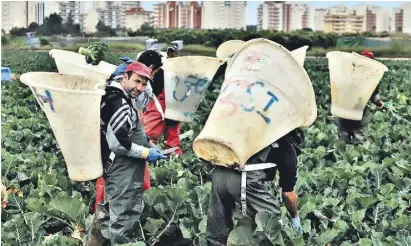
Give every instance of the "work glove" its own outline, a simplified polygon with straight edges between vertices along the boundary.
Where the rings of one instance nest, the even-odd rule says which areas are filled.
[[[126,63],[126,64],[130,64],[135,61],[128,57],[121,57],[118,59]]]
[[[132,63],[133,62],[134,62],[131,58],[127,57],[121,57],[118,59],[122,61],[125,63],[120,64],[113,73],[113,77],[114,77],[124,74],[126,69],[127,65]]]
[[[303,230],[301,225],[299,216],[298,216],[294,218],[291,218],[292,225],[294,230],[301,234],[303,233]]]
[[[148,162],[154,162],[161,159],[165,159],[167,157],[162,154],[161,155],[161,150],[155,147],[153,148],[149,148],[149,154],[147,158]]]

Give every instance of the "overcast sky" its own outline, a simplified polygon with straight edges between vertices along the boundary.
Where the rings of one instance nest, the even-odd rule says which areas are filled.
[[[360,1],[326,1],[328,2],[322,1],[305,1],[304,3],[314,7],[315,8],[325,8],[334,6],[342,4],[348,6],[348,7],[356,5],[363,3],[368,3],[373,5],[382,6],[390,10],[394,7],[399,7],[405,2],[393,1],[374,1],[370,2]],[[257,7],[264,1],[247,1],[247,25],[257,25]],[[160,2],[165,2],[163,1],[142,1],[141,3],[144,9],[152,11],[153,9],[153,4]]]

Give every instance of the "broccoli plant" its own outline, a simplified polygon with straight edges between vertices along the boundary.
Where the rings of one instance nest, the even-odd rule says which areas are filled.
[[[89,44],[88,48],[80,47],[79,50],[79,54],[84,55],[86,60],[87,64],[97,65],[103,60],[105,56],[105,52],[109,51],[108,50],[108,45],[102,42],[94,42],[90,44]]]

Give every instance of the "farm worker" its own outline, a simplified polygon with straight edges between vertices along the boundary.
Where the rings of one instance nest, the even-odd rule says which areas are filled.
[[[266,189],[264,181],[273,182],[277,168],[279,172],[279,185],[282,189],[282,194],[284,203],[290,215],[293,228],[302,234],[302,229],[297,209],[297,196],[294,190],[297,178],[297,157],[301,152],[300,145],[304,138],[302,130],[295,129],[274,143],[268,146],[253,156],[247,161],[246,165],[275,163],[278,166],[258,170],[245,172],[246,178],[246,182],[242,182],[242,172],[232,168],[220,166],[215,166],[212,175],[212,188],[210,198],[210,202],[207,219],[207,241],[209,246],[219,246],[226,245],[229,234],[233,227],[232,215],[237,203],[241,204],[243,216],[255,227],[255,215],[259,212],[266,210],[277,216],[280,220],[280,210],[279,205],[273,194],[272,188]]]
[[[364,108],[362,120],[360,121],[345,119],[337,117],[337,124],[339,132],[339,137],[343,139],[345,142],[350,143],[362,142],[364,139],[364,131],[369,122],[370,109],[369,109],[368,105]],[[373,92],[370,101],[376,105],[378,109],[383,109],[388,107],[388,103],[384,103],[380,98],[379,91],[379,84]],[[374,59],[374,54],[368,50],[364,50],[361,54],[371,59]]]
[[[161,68],[162,64],[161,57],[158,52],[151,50],[147,50],[140,55],[138,61],[148,66],[152,66],[155,72],[153,76],[152,86],[154,95],[155,95],[154,100],[149,102],[143,114],[142,121],[146,131],[151,140],[155,142],[160,136],[164,134],[164,141],[165,149],[176,147],[175,155],[178,156],[183,153],[181,146],[180,135],[181,126],[179,122],[164,118],[164,113],[166,108],[164,84],[164,70]]]
[[[133,102],[134,108],[138,111],[142,111],[153,98],[153,94],[152,89],[149,82],[144,91],[137,96]],[[127,57],[122,57],[118,58],[125,63],[120,64],[112,74],[106,83],[109,85],[114,81],[117,82],[121,82],[122,79],[128,65],[134,62],[131,58]],[[95,213],[98,203],[104,199],[104,188],[105,184],[104,177],[99,177],[96,182],[96,193],[95,197],[96,197],[94,204],[90,204],[90,207]],[[147,162],[145,167],[144,186],[144,190],[148,190],[151,186],[150,181],[150,177],[148,164]]]
[[[171,46],[167,48],[167,58],[173,58],[178,56],[179,55],[177,47],[173,46]]]
[[[137,241],[138,222],[144,206],[142,197],[144,170],[146,161],[153,162],[166,157],[160,151],[149,139],[144,131],[137,112],[134,107],[132,100],[141,94],[151,79],[151,69],[139,62],[133,62],[127,66],[120,82],[113,81],[105,88],[106,94],[102,97],[101,106],[101,143],[105,185],[105,200],[98,205],[95,217],[84,245],[100,245],[110,240],[111,245],[129,243]]]

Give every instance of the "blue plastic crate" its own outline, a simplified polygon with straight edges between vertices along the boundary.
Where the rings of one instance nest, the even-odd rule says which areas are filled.
[[[11,69],[8,67],[1,67],[1,81],[10,81],[11,79]]]

